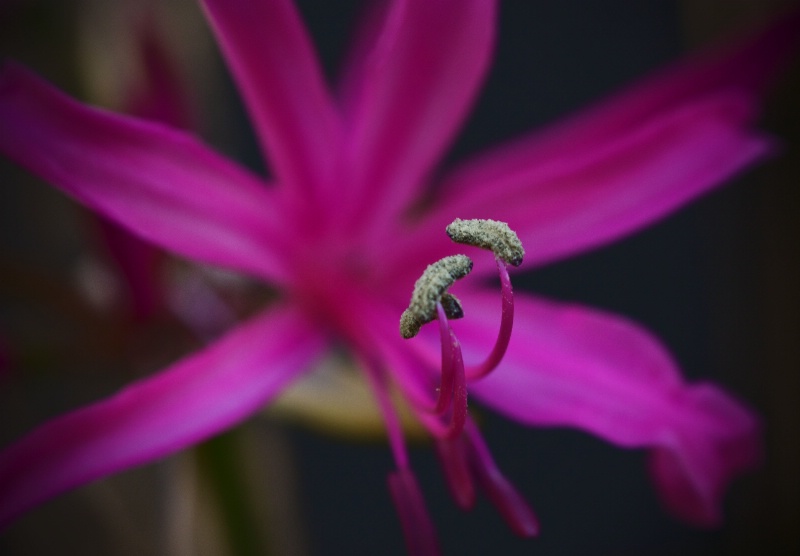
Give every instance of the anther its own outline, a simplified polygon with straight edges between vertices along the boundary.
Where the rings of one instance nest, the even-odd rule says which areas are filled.
[[[446,291],[455,281],[467,275],[472,269],[473,264],[470,258],[464,255],[456,255],[446,257],[428,266],[420,278],[416,282],[409,306],[403,313],[400,320],[400,332],[403,338],[408,339],[417,335],[421,326],[436,319],[437,310],[436,305],[441,302],[449,319],[463,317],[463,312],[460,302]]]
[[[401,316],[400,327],[401,333],[404,338],[408,339],[415,336],[418,332],[422,325],[429,323],[434,319],[420,321],[410,309],[406,309]],[[460,319],[464,317],[463,308],[459,299],[446,291],[442,296],[440,300],[446,315],[448,319]],[[432,317],[436,319],[436,312]]]
[[[448,236],[455,242],[474,246],[492,251],[496,257],[508,264],[519,266],[522,262],[524,254],[524,249],[516,233],[504,222],[486,219],[478,219],[464,220],[456,218],[446,229]]]
[[[463,308],[459,299],[453,295],[445,291],[440,300],[446,316],[449,319],[460,319],[464,317]]]

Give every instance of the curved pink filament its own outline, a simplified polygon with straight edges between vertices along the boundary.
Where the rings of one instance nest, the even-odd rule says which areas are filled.
[[[432,413],[443,416],[450,407],[452,397],[454,392],[455,374],[456,369],[454,363],[455,354],[452,346],[453,334],[441,302],[437,302],[437,313],[439,325],[441,344],[441,377],[437,400]]]
[[[501,322],[496,341],[491,352],[483,362],[477,365],[469,367],[466,372],[467,379],[476,380],[484,377],[494,370],[503,358],[507,350],[512,332],[514,316],[514,302],[513,291],[506,263],[498,258],[496,258],[501,284],[502,310]]]
[[[405,469],[409,467],[409,459],[403,436],[401,424],[389,395],[389,387],[383,370],[370,357],[362,357],[361,366],[365,370],[368,381],[373,390],[386,427],[388,440],[398,469]]]
[[[467,392],[466,381],[462,351],[459,343],[451,329],[451,345],[453,353],[453,370],[451,371],[454,376],[453,396],[451,421],[447,433],[446,438],[457,438],[462,432],[465,425],[467,414]]]
[[[438,417],[444,416],[449,409],[451,413],[449,423],[443,424],[439,419],[427,420],[432,433],[441,438],[454,438],[460,435],[464,427],[467,414],[467,392],[463,356],[460,344],[451,328],[443,307],[441,303],[437,303],[437,316],[439,320],[442,345],[442,376],[440,384],[439,395],[433,413]]]

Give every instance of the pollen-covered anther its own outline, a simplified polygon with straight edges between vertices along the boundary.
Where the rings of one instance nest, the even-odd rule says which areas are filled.
[[[441,303],[448,318],[463,318],[463,310],[459,301],[446,291],[455,281],[467,275],[472,269],[473,264],[470,258],[464,255],[452,255],[444,258],[428,266],[420,278],[416,282],[409,306],[403,313],[400,320],[400,332],[403,338],[407,339],[415,337],[423,325],[437,319],[436,304]]]
[[[522,262],[525,251],[516,233],[504,222],[486,219],[476,219],[464,220],[456,218],[446,229],[448,236],[455,242],[474,246],[492,251],[496,257],[508,264],[519,266]]]

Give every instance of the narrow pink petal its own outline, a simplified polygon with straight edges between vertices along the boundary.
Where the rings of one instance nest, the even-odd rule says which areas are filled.
[[[7,62],[0,72],[0,120],[4,125],[0,137],[0,152],[71,195],[90,208],[127,228],[141,237],[177,254],[212,264],[245,271],[269,279],[280,278],[284,272],[280,255],[280,211],[274,195],[256,178],[207,148],[190,136],[158,125],[84,106],[67,97],[20,66]]]
[[[304,319],[286,308],[277,308],[242,325],[213,345],[180,361],[158,374],[133,384],[111,397],[46,423],[0,453],[0,527],[39,503],[64,491],[119,471],[154,460],[201,441],[241,421],[260,408],[301,372],[319,355],[325,344]]]
[[[702,524],[713,522],[718,517],[721,497],[728,482],[736,475],[757,465],[760,459],[760,435],[758,420],[749,410],[711,384],[684,384],[673,360],[653,337],[636,325],[622,318],[576,306],[561,305],[518,294],[517,316],[511,345],[505,359],[495,373],[471,385],[471,391],[479,399],[511,418],[530,425],[578,427],[623,447],[654,449],[654,475],[668,505],[683,518]],[[466,352],[475,344],[490,343],[496,325],[490,317],[485,321],[467,316],[455,325]],[[461,299],[473,315],[490,314],[496,300],[491,294]],[[479,345],[474,348],[479,357],[483,352]]]
[[[698,99],[718,94],[726,91],[744,93],[751,99],[753,111],[741,115],[740,126],[752,124],[759,111],[756,99],[764,94],[779,73],[793,57],[800,42],[800,10],[790,15],[745,40],[739,40],[686,58],[625,89],[603,101],[576,114],[570,118],[538,133],[522,138],[479,161],[468,163],[471,169],[465,168],[466,173],[457,180],[459,185],[469,188],[480,187],[481,182],[492,181],[506,174],[519,172],[521,166],[534,166],[555,157],[560,158],[566,155],[582,158],[586,150],[594,150],[608,140],[637,128],[641,123],[687,103],[692,104]],[[508,163],[512,163],[513,169],[504,168]]]
[[[485,184],[485,189],[470,188],[458,194],[451,193],[425,224],[398,247],[398,258],[420,257],[419,248],[414,249],[414,241],[428,250],[428,257],[436,256],[449,246],[440,231],[454,218],[491,218],[507,222],[518,234],[526,249],[526,264],[539,265],[608,243],[637,230],[681,207],[774,151],[774,141],[759,133],[742,129],[739,124],[743,114],[753,113],[754,105],[746,96],[734,93],[720,93],[665,111],[618,136],[610,136],[590,150],[578,154],[567,151],[560,156],[525,167],[508,164],[509,173]]]
[[[753,110],[753,105],[745,96],[721,93],[663,113],[623,136],[609,137],[583,157],[561,157],[531,169],[517,181],[489,183],[492,194],[463,195],[448,209],[470,217],[482,213],[509,223],[526,246],[529,261],[540,264],[604,244],[631,233],[663,217],[725,181],[748,166],[763,159],[774,151],[774,142],[762,134],[741,129],[737,123],[742,114]]]
[[[203,4],[221,47],[240,89],[265,152],[280,183],[296,187],[305,192],[323,185],[328,180],[338,153],[340,122],[308,36],[291,0],[204,0]]]
[[[430,225],[409,238],[409,245],[419,244],[420,237],[429,237],[455,216],[494,218],[508,221],[519,233],[529,252],[528,264],[541,264],[608,243],[670,213],[771,152],[770,140],[750,129],[760,110],[760,96],[794,52],[800,40],[800,11],[762,32],[752,40],[684,61],[543,132],[524,137],[467,162],[444,179],[440,207],[431,214]]]
[[[448,145],[474,99],[488,66],[494,37],[496,2],[492,0],[397,0],[386,10],[381,33],[368,33],[376,37],[368,53],[358,56],[364,66],[356,69],[357,77],[349,77],[358,84],[350,87],[355,98],[345,102],[355,107],[352,119],[353,132],[349,140],[354,175],[349,176],[348,182],[354,189],[355,209],[380,224],[388,215],[401,212],[425,185],[424,178]]]
[[[752,468],[755,463],[760,463],[760,452],[755,452],[753,438],[747,439],[731,433],[736,430],[752,430],[755,437],[755,426],[753,417],[721,390],[710,384],[699,384],[686,391],[684,403],[694,412],[714,413],[716,418],[707,420],[700,425],[717,438],[716,442],[706,442],[698,435],[677,435],[665,440],[663,447],[652,449],[650,456],[650,470],[663,502],[673,513],[701,526],[715,526],[720,524],[723,518],[719,505],[711,502],[722,498],[726,486],[736,475]],[[719,461],[724,461],[726,466],[720,466]]]

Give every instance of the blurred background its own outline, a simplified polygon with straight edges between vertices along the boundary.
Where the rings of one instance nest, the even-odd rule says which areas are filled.
[[[800,554],[800,290],[800,113],[800,73],[796,64],[768,101],[763,125],[784,140],[783,156],[752,170],[657,225],[612,246],[518,277],[514,285],[562,300],[572,300],[624,314],[650,328],[668,346],[690,379],[712,379],[759,410],[766,422],[767,462],[760,471],[736,481],[727,495],[723,528],[699,531],[672,519],[660,506],[645,471],[645,453],[618,449],[578,431],[529,429],[477,408],[496,462],[537,511],[543,526],[539,539],[518,540],[485,499],[470,514],[459,511],[449,497],[431,447],[423,441],[412,445],[412,461],[446,554],[629,555]],[[393,464],[389,450],[380,438],[343,439],[268,413],[199,448],[86,486],[36,508],[0,536],[0,554],[329,555],[404,555],[403,539],[384,481]],[[172,315],[135,313],[101,232],[103,224],[55,190],[4,160],[0,161],[0,442],[4,445],[46,419],[108,394],[187,353],[229,320],[253,311],[247,302],[264,294],[254,285],[204,270],[199,285],[181,261],[168,261]],[[506,2],[502,6],[496,59],[475,110],[451,153],[451,161],[570,113],[691,50],[738,30],[760,25],[793,2],[758,0],[586,0],[579,2]],[[0,55],[22,61],[75,97],[120,110],[138,74],[134,32],[150,8],[147,2],[108,1],[8,0],[0,3]],[[214,147],[258,171],[264,171],[238,97],[195,3],[190,0],[151,2],[155,22],[190,94],[184,121]],[[298,0],[332,80],[361,5],[352,1]],[[232,314],[215,314],[208,330],[189,330],[177,317],[196,287],[225,291]]]

